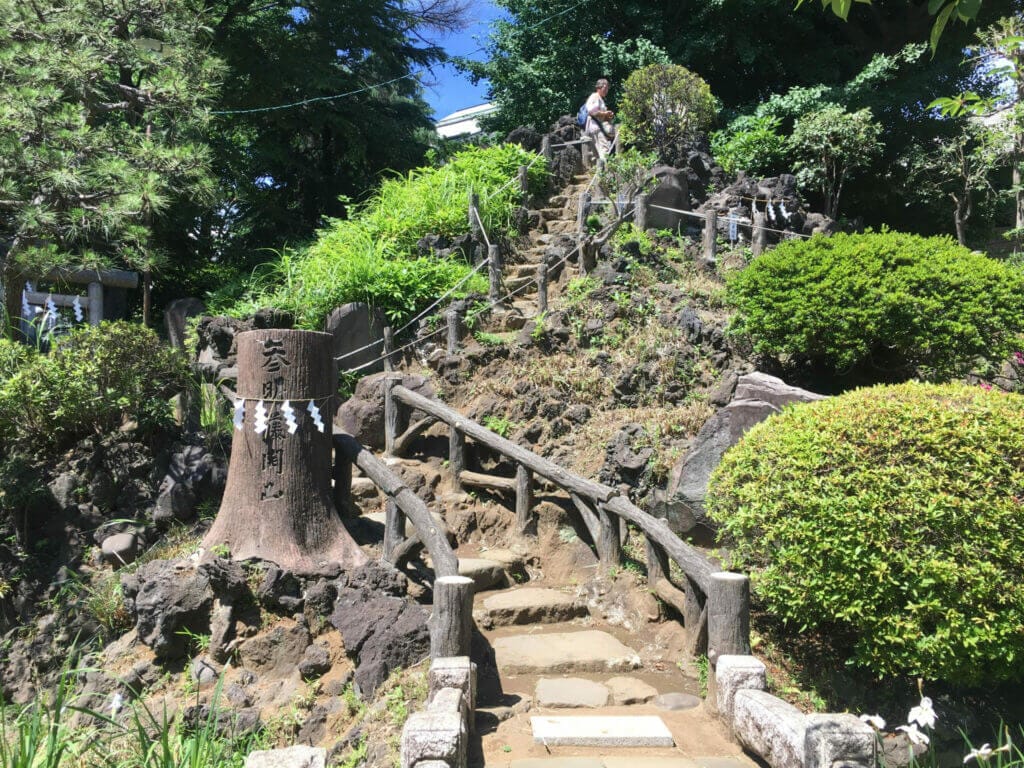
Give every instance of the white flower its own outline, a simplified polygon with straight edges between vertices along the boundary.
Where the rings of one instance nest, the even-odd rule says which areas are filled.
[[[886,725],[886,721],[879,715],[871,715],[863,714],[859,716],[861,720],[869,725],[877,731],[881,731],[885,729]]]
[[[932,701],[929,697],[922,697],[919,705],[912,708],[906,721],[910,724],[915,724],[925,727],[934,728],[936,721],[936,714],[933,708]]]
[[[915,746],[921,746],[928,745],[930,740],[928,736],[922,732],[918,730],[917,724],[911,723],[912,724],[897,727],[896,730],[905,732],[911,743]]]
[[[988,743],[984,743],[981,747],[976,749],[972,748],[968,754],[964,757],[963,761],[964,765],[973,759],[978,760],[983,760],[987,761],[993,754],[1000,752],[1008,752],[1012,747],[1012,742],[1009,742],[998,748],[994,749]]]
[[[984,743],[980,748],[970,750],[969,754],[964,757],[963,762],[965,764],[973,759],[982,759],[986,760],[993,754],[993,750],[988,743]]]

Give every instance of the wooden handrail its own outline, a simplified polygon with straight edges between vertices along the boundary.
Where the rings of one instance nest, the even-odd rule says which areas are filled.
[[[609,486],[579,477],[560,466],[496,434],[443,404],[418,394],[400,385],[395,385],[392,391],[394,397],[409,406],[445,422],[453,429],[472,438],[481,444],[511,459],[534,473],[550,480],[574,496],[591,500],[601,508],[635,524],[670,556],[705,595],[711,587],[711,575],[720,569],[701,553],[674,534],[664,520],[646,513]]]
[[[343,433],[334,434],[334,445],[388,496],[393,499],[402,512],[411,520],[421,540],[430,554],[437,577],[458,575],[458,559],[424,503],[382,462],[350,435]]]

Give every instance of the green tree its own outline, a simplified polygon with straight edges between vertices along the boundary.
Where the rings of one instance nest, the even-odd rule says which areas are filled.
[[[221,68],[208,53],[208,31],[204,16],[184,0],[149,0],[113,5],[93,0],[41,0],[31,3],[0,0],[0,235],[7,244],[0,258],[8,318],[19,315],[21,286],[26,279],[38,277],[59,266],[125,266],[148,273],[159,266],[168,253],[155,228],[177,199],[209,200],[212,187],[203,137]]]
[[[673,162],[686,157],[681,155],[682,147],[695,139],[709,128],[716,115],[716,104],[709,87],[700,77],[681,66],[669,64],[654,64],[632,72],[624,84],[619,112],[624,138],[637,144],[644,151],[657,152],[663,162]]]
[[[869,165],[881,150],[881,126],[874,121],[870,110],[865,108],[851,114],[838,105],[829,105],[796,121],[790,141],[797,160],[795,167],[798,181],[802,186],[815,188],[823,197],[825,214],[833,218],[837,217],[840,197],[847,178],[856,171]]]
[[[961,120],[957,131],[947,137],[936,137],[925,146],[915,145],[906,159],[910,170],[910,186],[924,203],[948,199],[952,202],[953,224],[959,245],[967,245],[967,225],[975,211],[976,203],[995,196],[996,191],[992,183],[992,174],[1005,161],[1007,153],[1002,134],[973,122]]]
[[[456,0],[401,2],[397,0],[346,0],[327,4],[284,1],[217,0],[211,4],[215,49],[229,67],[217,113],[217,131],[211,138],[217,172],[221,180],[222,205],[205,212],[201,237],[209,238],[208,248],[228,248],[247,257],[258,247],[278,247],[308,238],[326,217],[346,216],[345,198],[363,198],[374,186],[384,170],[406,171],[422,162],[432,128],[417,72],[442,58],[442,50],[422,39],[433,28],[450,28],[461,23],[462,7]]]

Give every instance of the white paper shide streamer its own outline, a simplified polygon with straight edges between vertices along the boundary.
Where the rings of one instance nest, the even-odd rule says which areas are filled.
[[[31,306],[30,305],[27,298],[27,292],[23,289],[22,296],[22,316],[27,318],[32,316]]]
[[[254,419],[254,430],[256,434],[261,434],[267,430],[268,426],[268,413],[263,400],[259,400],[256,405]]]
[[[45,302],[46,311],[49,320],[54,321],[57,319],[58,315],[57,307],[51,296],[48,296]]]
[[[80,297],[76,296],[75,297],[72,305],[76,322],[82,322],[84,316],[81,304]]]
[[[298,427],[294,409],[288,400],[285,400],[282,406],[282,413],[285,419],[289,434],[293,434],[297,431]]]
[[[320,410],[314,401],[310,401],[307,407],[307,409],[319,432],[323,433],[325,431],[324,424],[321,418]]]
[[[243,427],[245,412],[245,399],[237,399],[234,403],[234,408],[233,423],[235,429],[241,431]]]

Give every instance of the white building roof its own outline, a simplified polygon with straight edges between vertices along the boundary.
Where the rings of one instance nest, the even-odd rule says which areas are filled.
[[[449,138],[457,136],[474,134],[480,132],[478,119],[495,111],[497,106],[489,102],[456,111],[436,121],[435,126],[437,133],[444,138]]]

